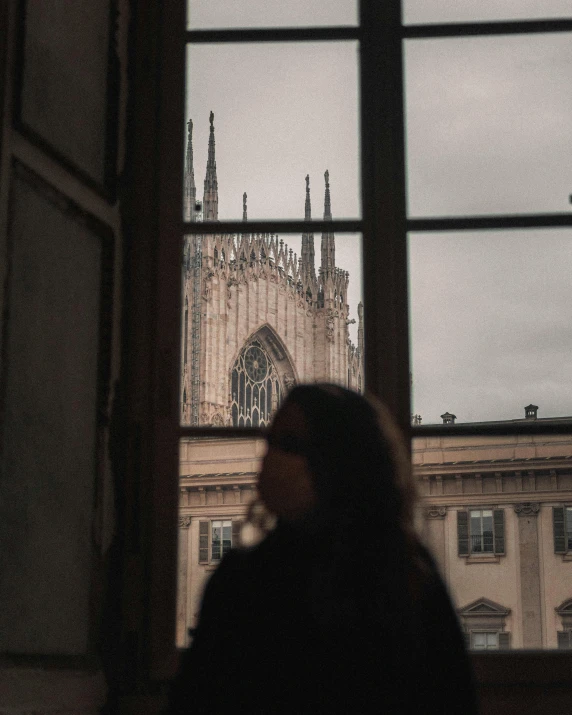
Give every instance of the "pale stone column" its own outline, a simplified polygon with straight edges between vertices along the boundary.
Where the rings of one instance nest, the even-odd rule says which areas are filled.
[[[443,576],[446,576],[446,550],[445,527],[445,520],[447,509],[445,506],[427,506],[424,512],[424,515],[426,520],[425,529],[427,540],[431,551]]]
[[[177,581],[177,606],[176,629],[176,645],[180,648],[186,647],[187,643],[187,584],[188,562],[188,544],[189,528],[191,521],[191,516],[182,514],[179,519],[178,558]]]
[[[538,527],[538,515],[540,508],[540,504],[527,502],[515,505],[514,510],[518,517],[519,529],[520,579],[523,645],[524,648],[542,648],[541,596]]]

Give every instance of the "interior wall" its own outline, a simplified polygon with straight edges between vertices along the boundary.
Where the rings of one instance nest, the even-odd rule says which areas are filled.
[[[2,3],[0,54],[2,117],[0,155],[0,313],[1,317],[0,464],[0,712],[97,712],[108,695],[100,642],[107,602],[108,556],[115,529],[115,493],[107,449],[114,382],[119,374],[122,278],[122,215],[115,188],[123,170],[129,11],[127,0],[57,2],[47,4],[41,0],[14,0]]]

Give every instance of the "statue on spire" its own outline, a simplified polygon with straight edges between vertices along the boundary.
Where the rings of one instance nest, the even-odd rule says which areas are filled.
[[[305,211],[305,220],[311,220],[311,211],[310,192],[310,188],[309,184],[310,182],[310,178],[307,174],[305,178],[306,184],[306,188]]]
[[[245,191],[243,194],[243,220],[246,221],[247,219],[247,194]]]
[[[210,112],[209,119],[211,128],[214,129],[214,114],[212,110]]]
[[[324,220],[332,220],[331,209],[330,191],[329,176],[329,172],[327,169],[324,174],[325,182],[325,191],[324,214]]]

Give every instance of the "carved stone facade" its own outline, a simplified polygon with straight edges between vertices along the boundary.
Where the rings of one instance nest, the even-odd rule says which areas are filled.
[[[349,336],[348,272],[335,265],[335,238],[333,232],[323,233],[321,239],[321,265],[316,273],[313,234],[303,234],[300,259],[278,236],[271,234],[253,234],[248,231],[246,193],[243,197],[244,233],[233,235],[208,234],[187,236],[184,245],[181,401],[181,417],[183,424],[254,426],[267,423],[283,395],[296,383],[326,380],[361,390],[363,382],[363,308],[358,306],[358,346],[352,343]],[[192,222],[218,220],[218,181],[216,172],[214,118],[211,112],[207,167],[202,205],[196,199],[193,162],[192,121],[189,125],[185,178],[185,218]],[[329,174],[325,171],[324,221],[332,219]],[[305,219],[311,219],[310,184],[306,176]],[[260,358],[244,363],[243,359],[253,344]],[[242,361],[243,365],[233,381],[233,368]]]

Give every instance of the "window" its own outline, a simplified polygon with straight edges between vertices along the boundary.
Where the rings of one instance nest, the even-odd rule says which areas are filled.
[[[564,507],[553,507],[553,521],[554,549],[555,553],[565,554],[572,550],[572,507],[568,506]]]
[[[220,519],[221,520],[199,521],[199,563],[211,563],[220,561],[225,554],[230,551],[233,545],[237,543],[241,522],[240,520]]]
[[[470,552],[473,553],[492,553],[494,549],[493,524],[493,510],[469,510],[469,516],[470,538]]]
[[[557,616],[561,619],[562,630],[557,631],[557,645],[558,649],[572,649],[572,597],[564,601],[560,606],[555,609]]]
[[[481,632],[472,632],[471,634],[470,645],[471,649],[478,650],[497,650],[499,646],[499,634],[495,631],[485,631]]]
[[[510,634],[505,632],[491,631],[473,631],[470,633],[469,648],[476,651],[505,649],[509,648]]]
[[[259,341],[254,340],[243,349],[233,368],[231,380],[231,402],[232,422],[233,426],[262,427],[267,426],[281,398],[281,390],[277,372],[272,360]]]
[[[543,39],[538,27],[516,21],[492,29],[486,24],[401,26],[400,3],[361,0],[359,24],[354,28],[316,28],[303,32],[299,28],[234,30],[228,29],[188,30],[184,41],[206,47],[209,42],[214,52],[226,42],[251,43],[270,46],[270,40],[304,43],[307,39],[338,40],[350,39],[360,45],[360,118],[362,209],[359,221],[336,221],[335,232],[363,231],[365,328],[367,347],[365,362],[365,388],[386,402],[408,434],[423,436],[442,435],[446,431],[477,435],[502,434],[498,424],[488,432],[486,425],[432,425],[423,411],[417,425],[410,429],[409,350],[406,233],[421,243],[441,231],[464,248],[470,231],[484,233],[496,240],[497,232],[510,232],[519,229],[551,230],[556,227],[570,229],[572,217],[568,212],[527,214],[530,209],[501,206],[500,210],[469,204],[451,207],[437,204],[412,216],[406,211],[402,67],[402,52],[405,44],[454,38],[456,43],[465,39],[470,44],[477,36],[530,35]],[[305,229],[301,223],[271,219],[252,223],[252,230],[299,233]],[[465,555],[487,556],[481,516],[480,552],[471,552],[469,508],[465,512]],[[542,424],[530,419],[525,426],[516,423],[507,426],[505,433],[542,434]],[[542,23],[542,31],[549,36],[564,37],[571,28],[569,21]],[[209,432],[200,420],[178,430],[178,436],[203,437]],[[493,554],[504,553],[504,533],[497,532],[493,513]],[[241,232],[238,222],[221,221],[216,230],[221,233]],[[420,196],[432,194],[433,183],[419,174]],[[199,235],[202,228],[190,222],[179,233]],[[446,401],[437,414],[448,408],[466,421],[455,403]],[[178,82],[174,94],[181,92],[184,58],[178,68]],[[475,182],[467,180],[468,194],[478,204],[474,191]],[[531,205],[534,211],[552,211],[554,206]],[[447,302],[463,304],[463,284],[458,282],[459,300]],[[474,363],[487,351],[474,349],[471,353]],[[180,205],[170,225],[179,227]],[[174,254],[165,263],[173,266],[181,263]],[[167,340],[168,346],[158,345],[168,355],[174,343]],[[182,127],[185,111],[180,107],[178,119]],[[166,331],[172,323],[164,321],[158,326]],[[419,373],[414,371],[414,385],[417,393]],[[174,305],[182,298],[173,288]],[[523,321],[521,338],[527,335],[527,324]],[[477,261],[466,261],[468,270],[477,265]],[[226,432],[229,437],[236,434],[236,427]],[[495,399],[501,391],[490,389]],[[165,241],[165,246],[172,246],[175,241]],[[489,294],[482,292],[482,304]],[[502,286],[502,275],[495,280]],[[454,180],[455,170],[447,174]],[[537,400],[536,394],[526,398]],[[445,344],[434,340],[433,345]]]
[[[458,554],[462,556],[494,554],[500,555],[505,553],[504,520],[504,511],[500,509],[488,509],[474,509],[458,511],[457,518]]]
[[[465,638],[467,647],[474,650],[493,650],[506,649],[510,647],[510,633],[507,629],[507,620],[511,615],[511,610],[489,599],[482,597],[458,610],[459,618],[464,630]]]
[[[211,560],[216,561],[221,559],[223,555],[227,553],[231,549],[232,543],[231,533],[232,523],[229,519],[226,521],[211,521]]]

